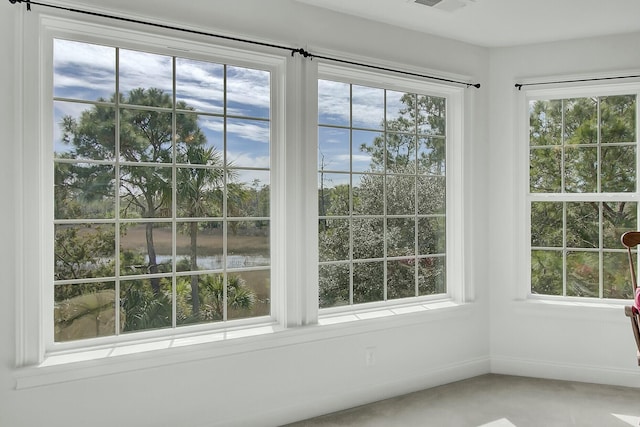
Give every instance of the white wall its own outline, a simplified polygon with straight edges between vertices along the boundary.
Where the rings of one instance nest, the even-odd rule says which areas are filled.
[[[491,50],[490,168],[491,206],[490,234],[491,340],[492,372],[535,376],[634,386],[640,387],[640,371],[636,365],[635,346],[628,321],[621,308],[611,309],[581,307],[538,305],[516,300],[516,289],[523,278],[517,274],[517,256],[526,243],[517,240],[523,219],[516,203],[518,192],[516,186],[517,144],[527,144],[517,139],[516,118],[518,92],[513,85],[524,78],[610,73],[614,75],[631,70],[640,70],[640,52],[637,48],[640,34],[616,36]]]
[[[489,334],[487,271],[489,261],[486,249],[488,180],[485,166],[488,162],[488,88],[489,52],[485,49],[341,16],[286,0],[200,1],[207,12],[185,17],[181,2],[170,1],[171,8],[160,6],[165,2],[112,0],[91,2],[120,11],[150,15],[180,23],[197,25],[209,31],[228,31],[247,37],[313,48],[332,49],[394,61],[402,68],[403,64],[469,75],[484,84],[481,90],[473,89],[473,106],[469,120],[473,143],[467,147],[469,196],[467,207],[469,232],[468,275],[476,290],[476,302],[463,311],[464,315],[423,322],[400,328],[380,328],[366,333],[230,356],[206,358],[184,364],[172,364],[113,375],[85,379],[23,390],[15,390],[15,284],[18,279],[15,254],[20,244],[15,228],[15,195],[19,173],[16,157],[21,144],[16,135],[14,104],[19,99],[17,77],[23,70],[14,67],[13,59],[21,47],[16,45],[15,26],[25,7],[3,2],[0,6],[0,43],[3,61],[0,70],[2,149],[0,172],[3,178],[0,259],[3,296],[0,303],[0,426],[100,426],[129,425],[138,427],[173,425],[200,427],[219,425],[276,425],[375,400],[488,372]],[[377,347],[376,366],[365,367],[364,347]]]

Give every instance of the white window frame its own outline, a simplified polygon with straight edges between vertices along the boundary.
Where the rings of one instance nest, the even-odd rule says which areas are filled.
[[[636,164],[638,168],[636,176],[636,192],[629,193],[531,193],[529,185],[530,144],[529,137],[529,102],[534,100],[578,98],[596,96],[606,96],[635,94],[640,102],[640,81],[622,82],[615,83],[596,81],[588,83],[564,84],[553,84],[552,81],[569,81],[584,78],[583,76],[557,76],[548,78],[549,84],[543,87],[532,84],[531,88],[525,88],[519,91],[517,113],[518,121],[516,141],[521,141],[516,148],[517,163],[515,180],[518,200],[515,217],[523,219],[514,236],[514,248],[521,248],[517,253],[517,263],[520,279],[514,290],[516,300],[523,300],[575,304],[593,304],[601,306],[619,306],[629,301],[616,299],[533,294],[531,290],[531,203],[535,201],[570,201],[574,202],[587,201],[624,201],[638,203],[638,218],[640,218],[640,144],[636,151]],[[636,141],[640,134],[640,109],[636,108]],[[545,81],[545,79],[537,80],[530,81]]]
[[[458,302],[472,300],[471,292],[465,285],[464,252],[464,178],[464,123],[465,89],[386,73],[360,69],[327,62],[319,62],[318,79],[328,80],[389,90],[446,98],[446,227],[446,292],[442,294],[411,297],[402,299],[363,303],[320,309],[320,314],[325,317],[340,315],[346,312],[361,312],[390,307],[425,303],[431,301],[453,300]],[[317,170],[317,161],[313,170]]]
[[[145,51],[194,59],[263,69],[271,72],[272,119],[270,128],[271,142],[272,171],[285,169],[284,88],[287,56],[220,45],[213,46],[199,42],[147,33],[94,23],[82,23],[44,14],[37,14],[38,30],[25,35],[25,61],[39,66],[29,69],[30,76],[24,78],[40,83],[25,88],[23,122],[24,147],[22,156],[23,170],[31,171],[22,178],[22,204],[23,238],[24,246],[20,259],[24,287],[19,296],[21,312],[19,321],[20,343],[17,358],[19,365],[40,364],[46,355],[87,347],[92,340],[96,346],[160,338],[177,331],[146,331],[133,334],[63,343],[53,343],[53,322],[45,314],[53,311],[53,289],[51,285],[53,250],[53,200],[52,196],[53,152],[51,148],[53,95],[53,39],[58,38]],[[230,328],[268,325],[282,326],[285,318],[286,286],[281,254],[286,250],[282,231],[285,224],[286,200],[278,189],[272,192],[270,241],[271,247],[271,320],[241,320],[232,322]],[[227,325],[195,325],[184,327],[185,334],[230,327]],[[284,173],[271,173],[272,189],[284,187]],[[38,259],[37,268],[33,268],[34,259]],[[28,228],[27,224],[39,224]]]
[[[134,24],[115,25],[100,18],[88,18],[83,22],[68,19],[60,12],[32,12],[23,15],[17,39],[23,43],[15,59],[21,63],[19,80],[21,107],[17,114],[17,135],[22,145],[18,156],[22,172],[17,178],[18,192],[16,311],[16,366],[23,368],[17,376],[18,389],[116,372],[324,339],[386,328],[394,328],[431,321],[441,321],[471,310],[464,303],[473,301],[472,268],[464,261],[470,245],[465,245],[465,228],[471,216],[465,207],[472,197],[463,190],[471,184],[464,170],[471,144],[463,129],[473,123],[463,112],[474,107],[474,96],[466,87],[432,83],[388,73],[370,72],[358,67],[340,67],[267,48],[257,48],[234,42],[211,43],[211,39],[193,36],[177,37],[174,32],[143,32]],[[257,324],[246,323],[237,328],[198,326],[181,335],[174,330],[137,333],[89,347],[80,342],[51,347],[53,319],[44,318],[52,309],[53,199],[51,187],[53,172],[53,154],[51,149],[53,94],[52,59],[54,38],[67,39],[250,67],[272,70],[271,171],[271,232],[272,322]],[[418,298],[410,303],[389,302],[335,313],[318,313],[317,160],[317,83],[319,69],[334,78],[340,73],[354,83],[384,84],[387,89],[423,92],[447,98],[447,295],[440,298]],[[362,62],[390,65],[363,57]],[[143,352],[152,352],[150,357],[137,357]],[[332,326],[304,328],[316,324]]]

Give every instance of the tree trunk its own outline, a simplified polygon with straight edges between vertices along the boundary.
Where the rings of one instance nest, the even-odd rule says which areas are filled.
[[[149,273],[154,274],[158,273],[159,271],[157,263],[157,259],[153,239],[153,223],[146,223],[146,239],[147,249],[149,261]],[[160,291],[160,278],[151,278],[150,280],[152,288],[154,295],[158,295]]]
[[[197,270],[197,244],[198,222],[190,222],[190,252],[191,270],[192,272]],[[199,315],[200,305],[198,289],[198,275],[191,275],[191,286],[192,308],[192,312],[193,316],[197,318]]]

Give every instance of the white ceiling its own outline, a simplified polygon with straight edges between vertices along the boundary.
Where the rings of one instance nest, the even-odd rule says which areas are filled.
[[[448,11],[418,4],[413,0],[296,0],[303,3],[389,24],[487,47],[500,47],[640,31],[640,0],[444,0],[438,7],[449,9],[453,6],[465,5],[453,11]]]

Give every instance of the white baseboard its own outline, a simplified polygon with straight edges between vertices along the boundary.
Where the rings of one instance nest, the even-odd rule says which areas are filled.
[[[640,388],[640,368],[609,368],[605,367],[563,363],[552,361],[533,360],[506,356],[492,356],[490,360],[491,366],[490,373],[540,378],[593,383],[600,384]]]

